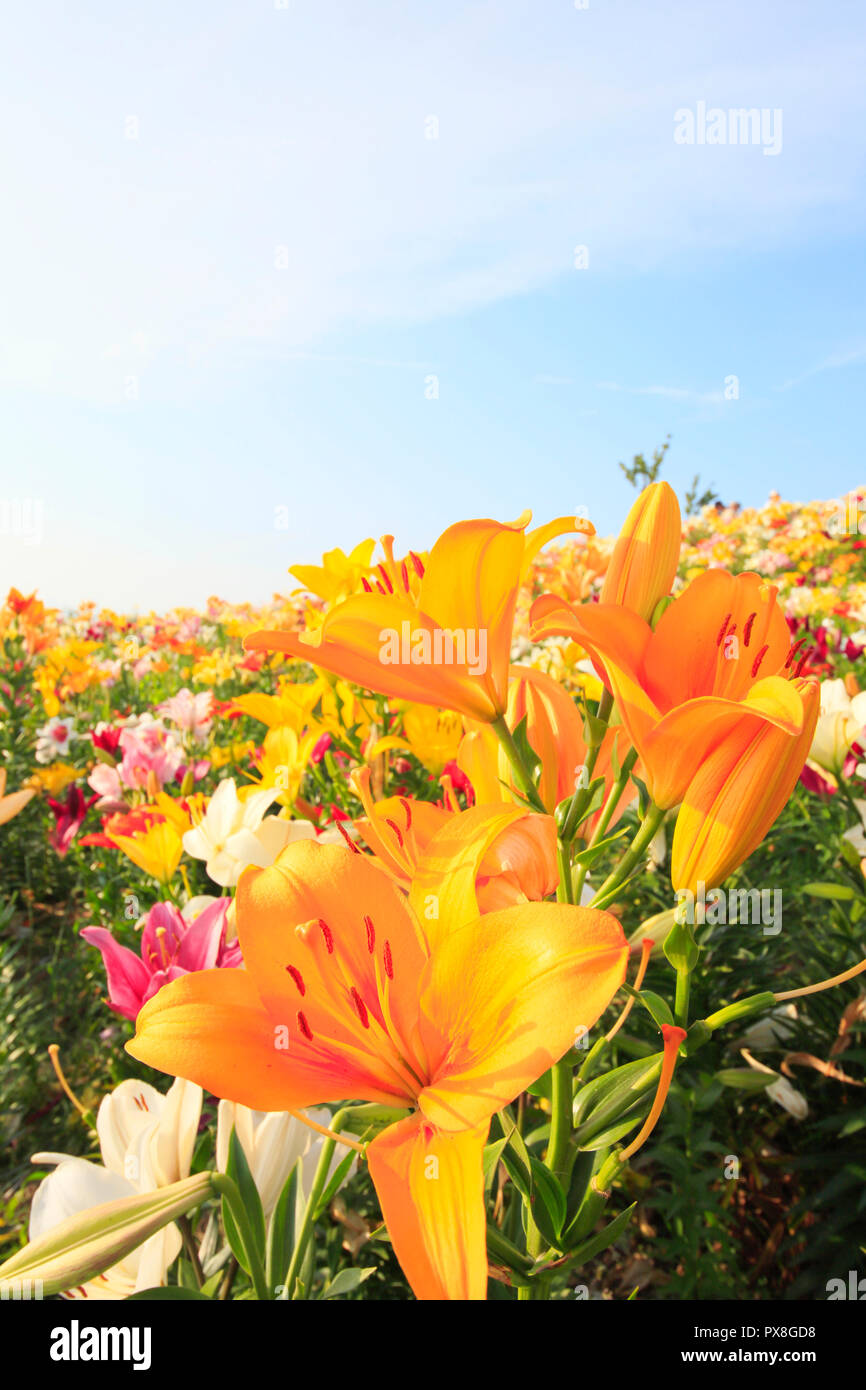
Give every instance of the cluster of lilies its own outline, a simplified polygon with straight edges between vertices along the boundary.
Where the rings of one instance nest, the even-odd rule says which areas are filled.
[[[668,484],[654,482],[636,500],[613,550],[599,600],[572,604],[552,594],[536,597],[531,609],[532,639],[563,638],[580,645],[603,685],[597,706],[579,705],[553,677],[511,663],[517,600],[539,550],[557,535],[593,535],[591,523],[571,516],[527,532],[528,514],[512,524],[468,520],[446,529],[426,558],[395,559],[389,537],[374,581],[334,603],[311,631],[256,631],[244,644],[251,652],[283,654],[369,691],[460,715],[466,732],[458,760],[475,790],[473,807],[373,795],[368,767],[352,775],[365,815],[340,844],[307,838],[288,843],[269,866],[244,868],[237,885],[236,923],[243,968],[191,970],[163,985],[140,1009],[128,1051],[142,1063],[256,1111],[294,1113],[319,1105],[375,1107],[363,1152],[396,1256],[418,1299],[484,1299],[489,1273],[518,1284],[520,1298],[543,1296],[550,1268],[585,1254],[614,1180],[658,1121],[680,1052],[690,1055],[721,1024],[771,1006],[782,996],[758,995],[697,1021],[689,1017],[689,980],[700,956],[690,928],[669,914],[663,943],[637,929],[628,938],[615,908],[667,816],[673,821],[672,891],[717,887],[764,839],[793,790],[811,746],[819,709],[819,689],[794,651],[774,586],[759,574],[707,570],[673,596],[681,539],[680,507]],[[676,974],[674,1008],[651,996],[662,1047],[641,1071],[641,1081],[596,1123],[590,1165],[576,1163],[587,1129],[586,1090],[618,1023],[587,1052],[584,1041],[620,991],[635,957],[634,995],[657,943]],[[521,1182],[518,1158],[508,1168],[527,1206],[525,1251],[514,1253],[489,1221],[486,1174],[514,1136],[508,1107],[532,1086],[549,1121]],[[442,633],[484,633],[484,670],[441,641]],[[635,800],[639,812],[630,842],[611,829]],[[382,633],[409,635],[383,662]],[[597,883],[593,866],[602,857],[614,867]],[[445,650],[451,659],[417,660],[417,653]]]

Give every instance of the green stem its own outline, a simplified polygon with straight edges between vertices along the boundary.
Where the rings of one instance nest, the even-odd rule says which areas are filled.
[[[687,968],[677,969],[675,1004],[675,1022],[680,1027],[688,1029],[691,973]]]
[[[309,1199],[307,1203],[286,1278],[287,1298],[292,1300],[297,1280],[315,1223],[316,1212],[320,1198],[325,1187],[335,1146],[335,1139],[326,1139],[323,1144]],[[347,1116],[347,1109],[338,1111],[329,1124],[329,1128],[335,1133],[339,1133]]]
[[[569,841],[573,838],[586,804],[588,795],[588,788],[600,750],[601,743],[587,748],[584,766],[585,796],[579,791],[575,793],[562,832],[562,838]],[[605,688],[597,706],[596,719],[608,723],[613,707],[613,695]]]
[[[602,884],[591,901],[590,907],[601,908],[607,906],[615,897],[618,890],[629,876],[634,868],[638,866],[644,858],[649,845],[663,821],[666,811],[655,804],[651,804],[629,849],[616,867]]]
[[[491,725],[507,758],[513,772],[518,787],[537,811],[546,814],[546,809],[528,771],[523,762],[518,748],[503,716],[499,716]]]

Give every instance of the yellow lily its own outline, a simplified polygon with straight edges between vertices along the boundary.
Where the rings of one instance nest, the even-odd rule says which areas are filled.
[[[329,610],[317,632],[264,631],[251,634],[244,644],[251,650],[282,651],[382,694],[461,712],[488,723],[499,719],[505,710],[511,637],[518,590],[538,549],[556,534],[569,530],[592,530],[590,524],[578,518],[562,518],[525,536],[529,512],[507,526],[490,520],[465,521],[448,528],[433,546],[426,568],[416,555],[412,566],[394,561],[391,537],[385,537],[386,562],[380,565],[375,587],[365,580],[367,592],[344,599]]]

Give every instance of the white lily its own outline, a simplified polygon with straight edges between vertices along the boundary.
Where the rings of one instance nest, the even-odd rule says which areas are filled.
[[[269,1217],[277,1202],[283,1187],[296,1162],[300,1161],[299,1182],[304,1200],[308,1198],[325,1139],[292,1115],[284,1112],[259,1112],[232,1101],[220,1100],[218,1110],[216,1149],[216,1163],[219,1171],[226,1171],[231,1130],[234,1126],[262,1202],[265,1218]],[[331,1114],[327,1109],[310,1108],[304,1112],[315,1122],[325,1127],[330,1124]],[[328,1176],[328,1180],[346,1155],[338,1150],[334,1154]]]
[[[820,711],[808,759],[837,776],[841,773],[852,745],[857,742],[866,724],[866,692],[861,692],[853,697],[849,696],[842,679],[822,681],[820,691]]]
[[[189,1175],[202,1101],[202,1088],[179,1078],[164,1095],[148,1084],[128,1079],[101,1100],[96,1123],[103,1165],[61,1153],[36,1153],[31,1161],[42,1164],[57,1164],[56,1170],[42,1181],[32,1201],[28,1234],[33,1241],[73,1215],[117,1199],[156,1190]],[[182,1242],[177,1225],[171,1224],[160,1230],[120,1262],[81,1287],[63,1294],[68,1298],[123,1299],[137,1291],[164,1284],[167,1270],[180,1251]]]
[[[280,793],[278,788],[255,791],[243,799],[239,797],[234,780],[230,778],[222,781],[208,803],[205,814],[197,825],[183,835],[183,847],[191,857],[206,861],[207,874],[215,882],[224,887],[236,886],[241,870],[252,863],[266,868],[272,860],[261,863],[259,858],[250,857],[250,849],[260,857],[264,851],[254,833],[259,829],[265,813]]]

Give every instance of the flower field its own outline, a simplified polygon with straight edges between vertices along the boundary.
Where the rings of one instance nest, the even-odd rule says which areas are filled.
[[[617,537],[600,538],[586,517],[458,521],[426,553],[388,536],[294,564],[271,602],[129,616],[88,605],[63,613],[13,588],[0,610],[0,1004],[7,1023],[0,1046],[0,1285],[73,1299],[444,1300],[781,1300],[842,1298],[866,1244],[866,699],[866,505],[859,494],[801,506],[773,495],[762,509],[712,505],[686,519],[666,482],[640,492]]]

